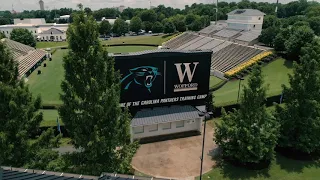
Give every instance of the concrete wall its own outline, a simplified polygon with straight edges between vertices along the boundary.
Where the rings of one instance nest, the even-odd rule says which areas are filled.
[[[201,132],[201,128],[202,120],[201,118],[198,118],[193,121],[195,122],[191,124],[187,123],[187,120],[184,121],[184,127],[176,128],[176,126],[177,122],[171,122],[171,129],[167,129],[163,130],[164,124],[158,124],[158,129],[159,130],[150,132],[150,130],[149,132],[150,126],[144,126],[144,132],[142,133],[135,134],[134,127],[131,127],[131,133],[132,139],[138,139],[147,137],[151,137],[155,136],[171,134],[182,132],[191,131],[196,131],[194,130]]]
[[[235,15],[231,15],[233,16],[228,16],[228,20],[226,21],[228,24],[229,28],[236,29],[254,30],[262,30],[262,27],[264,16],[249,16]],[[255,28],[254,26],[255,24]]]

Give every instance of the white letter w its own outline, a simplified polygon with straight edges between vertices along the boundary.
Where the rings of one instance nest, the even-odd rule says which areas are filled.
[[[198,64],[200,63],[198,62],[193,62],[194,66],[194,68],[191,74],[190,64],[192,63],[183,63],[183,64],[185,67],[185,69],[183,73],[182,74],[182,70],[181,67],[182,63],[179,63],[175,64],[179,77],[180,83],[183,83],[184,78],[186,74],[187,74],[187,75],[189,82],[191,82],[193,78],[194,73]]]

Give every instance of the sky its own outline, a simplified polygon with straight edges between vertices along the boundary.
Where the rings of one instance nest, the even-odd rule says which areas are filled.
[[[138,8],[150,8],[150,0],[44,0],[45,8],[49,10],[57,8],[61,8],[65,7],[70,8],[76,8],[76,4],[82,3],[85,7],[89,7],[94,10],[106,7],[116,7],[122,5],[127,7]],[[36,10],[40,9],[39,0],[0,0],[0,11],[5,10],[12,10],[13,5],[13,9],[19,12],[25,10]],[[185,5],[190,5],[194,3],[204,3],[206,4],[216,2],[216,0],[151,0],[152,6],[158,6],[159,4],[163,4],[166,6],[170,6],[176,8],[184,8]],[[256,2],[276,2],[276,0],[256,0]],[[279,0],[280,3],[287,3],[293,0]],[[241,0],[220,0],[223,1],[229,2],[233,1],[237,2]],[[319,2],[320,0],[315,0]]]

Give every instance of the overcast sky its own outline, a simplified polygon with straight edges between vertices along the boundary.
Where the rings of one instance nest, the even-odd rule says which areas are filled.
[[[85,7],[89,7],[92,9],[99,9],[105,7],[116,7],[121,5],[125,5],[127,7],[137,8],[138,7],[142,8],[146,8],[150,7],[150,0],[43,0],[45,4],[45,8],[50,10],[56,8],[61,8],[65,7],[72,8],[76,8],[76,4],[82,3]],[[39,8],[38,0],[0,0],[0,10],[12,10],[12,4],[15,11],[19,11],[28,10],[38,10]],[[217,1],[215,0],[151,0],[152,6],[158,6],[159,4],[163,4],[166,6],[170,6],[176,8],[184,8],[185,5],[190,5],[194,3],[212,3]],[[276,2],[276,0],[256,0],[257,3],[262,1],[267,2]],[[282,3],[287,3],[293,0],[278,0]],[[223,0],[229,2],[233,1],[237,2],[240,0]],[[315,0],[319,2],[320,0]]]

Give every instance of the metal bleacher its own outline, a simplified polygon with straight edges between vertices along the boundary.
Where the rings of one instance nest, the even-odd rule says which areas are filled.
[[[212,74],[216,76],[219,75],[220,78],[223,78],[222,74],[249,60],[253,57],[263,52],[264,50],[250,46],[241,45],[230,41],[218,39],[197,34],[188,32],[181,35],[175,39],[164,44],[165,47],[169,47],[170,49],[185,50],[197,50],[195,49],[204,50],[208,50],[208,49],[212,50],[212,59],[211,68]],[[240,31],[229,30],[223,29],[223,36],[228,37],[238,35]],[[214,30],[214,27],[211,27],[202,31],[206,31],[205,32]]]
[[[31,47],[15,41],[5,38],[1,40],[8,48],[11,51],[13,55],[14,60],[18,62],[18,66],[19,78],[23,77],[27,72],[31,69],[46,55],[46,51],[45,51]]]

